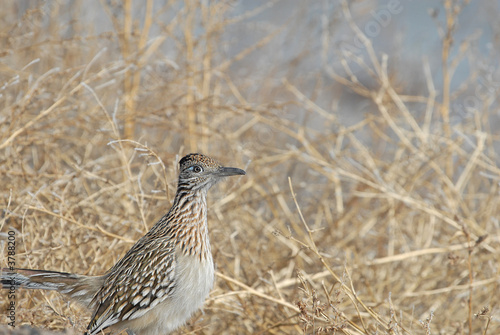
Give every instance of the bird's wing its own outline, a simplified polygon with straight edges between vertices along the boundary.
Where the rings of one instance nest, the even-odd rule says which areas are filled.
[[[176,247],[170,238],[151,240],[143,237],[128,251],[126,255],[109,270],[102,288],[96,294],[91,304],[96,307],[95,311],[87,328],[87,335],[97,334],[102,330],[123,320],[131,320],[142,316],[170,296],[175,284],[175,275],[176,261],[174,252]]]

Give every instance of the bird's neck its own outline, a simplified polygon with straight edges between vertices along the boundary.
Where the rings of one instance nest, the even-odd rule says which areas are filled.
[[[207,212],[206,191],[201,190],[199,191],[189,191],[189,192],[178,190],[171,209],[172,214],[176,219],[173,220],[175,223],[184,227],[191,226],[201,226],[206,225],[207,217]]]
[[[165,235],[172,238],[181,252],[187,255],[195,255],[202,260],[211,257],[207,223],[207,215],[206,190],[192,191],[188,191],[180,189],[179,188],[172,207],[163,220],[163,224],[161,228]]]

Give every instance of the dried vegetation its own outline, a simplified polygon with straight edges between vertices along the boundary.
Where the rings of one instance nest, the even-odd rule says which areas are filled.
[[[209,223],[218,279],[203,313],[198,313],[179,333],[217,334],[500,334],[499,306],[500,253],[498,140],[498,86],[493,79],[496,64],[484,58],[490,73],[484,73],[470,65],[470,75],[457,85],[453,76],[458,66],[476,59],[475,37],[455,37],[461,13],[471,3],[449,0],[433,4],[442,11],[435,17],[441,60],[418,59],[415,79],[406,75],[396,52],[374,47],[375,38],[368,37],[359,14],[377,9],[372,1],[355,2],[350,9],[345,1],[298,2],[292,7],[275,0],[243,11],[235,2],[180,1],[9,1],[0,8],[0,201],[3,212],[0,222],[0,261],[5,265],[7,231],[16,231],[16,266],[96,275],[105,272],[168,209],[175,191],[178,157],[197,150],[218,158],[222,163],[247,169],[247,176],[230,180],[210,193]],[[39,328],[84,330],[90,315],[54,293],[17,291],[17,325],[28,324]],[[275,25],[261,19],[267,15],[277,15]],[[476,95],[478,84],[487,86],[486,94]],[[397,31],[396,20],[382,29]],[[9,301],[2,293],[0,301],[3,310]],[[280,10],[289,15],[286,21],[275,13]],[[348,95],[352,105],[339,104]]]

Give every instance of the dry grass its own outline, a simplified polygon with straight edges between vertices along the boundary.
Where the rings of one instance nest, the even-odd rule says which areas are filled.
[[[462,115],[457,110],[481,83],[481,73],[472,71],[462,85],[453,85],[454,72],[465,59],[474,59],[473,39],[454,40],[460,13],[467,2],[443,1],[444,19],[437,17],[442,44],[442,65],[424,60],[419,63],[420,88],[411,90],[412,77],[403,78],[390,51],[376,49],[345,2],[331,6],[326,2],[313,2],[322,9],[304,44],[294,45],[297,57],[286,57],[294,36],[304,36],[302,20],[310,19],[300,8],[274,26],[260,25],[259,16],[275,9],[271,2],[242,13],[234,13],[232,2],[164,1],[104,1],[91,4],[76,0],[71,2],[9,1],[0,10],[1,53],[0,64],[0,169],[2,213],[0,262],[5,265],[7,231],[16,231],[16,266],[96,275],[104,273],[168,208],[175,192],[178,157],[197,150],[215,157],[226,164],[247,169],[248,176],[226,182],[210,193],[209,227],[219,278],[203,313],[198,313],[179,333],[214,334],[499,334],[500,254],[498,136],[494,122],[499,109],[494,96],[484,95]],[[17,323],[58,330],[72,328],[82,332],[90,316],[53,293],[17,291]],[[337,103],[344,93],[370,106],[365,114],[345,109]],[[332,42],[341,31],[348,41],[360,40],[358,49],[344,49]],[[372,10],[372,2],[360,2],[357,11]],[[9,300],[2,293],[0,303],[4,309]]]

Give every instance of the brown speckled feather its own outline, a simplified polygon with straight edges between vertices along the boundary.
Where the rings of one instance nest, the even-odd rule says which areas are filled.
[[[206,197],[208,190],[223,177],[235,175],[245,175],[245,170],[223,167],[211,158],[200,154],[189,154],[180,160],[180,171],[177,192],[172,206],[168,213],[159,220],[146,235],[141,238],[105,275],[93,277],[43,270],[20,270],[16,272],[2,271],[0,281],[4,287],[14,286],[35,289],[56,290],[85,305],[94,311],[86,334],[96,335],[108,327],[116,332],[128,329],[138,334],[147,335],[165,334],[182,326],[191,315],[202,306],[214,283],[214,267],[208,235]]]
[[[105,276],[104,284],[90,303],[97,308],[88,327],[88,334],[95,334],[104,329],[123,320],[132,320],[142,316],[148,311],[169,297],[175,286],[175,257],[174,253],[175,247],[174,240],[169,238],[157,239],[149,239],[147,234],[137,242],[118,263],[113,266]]]

